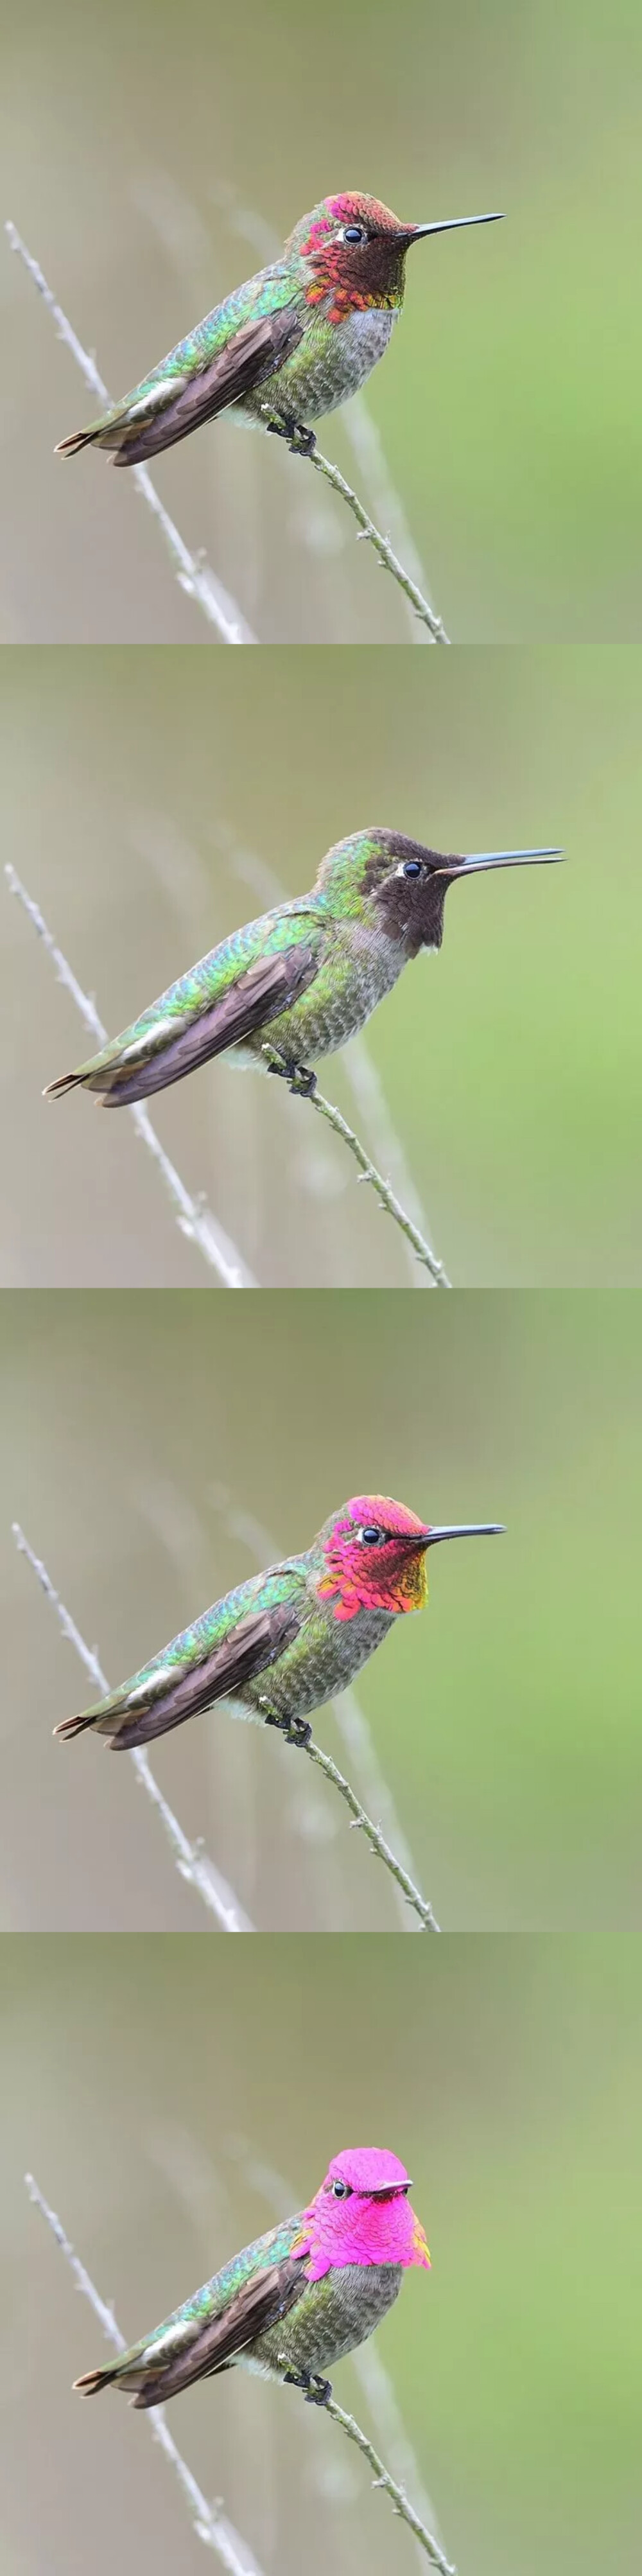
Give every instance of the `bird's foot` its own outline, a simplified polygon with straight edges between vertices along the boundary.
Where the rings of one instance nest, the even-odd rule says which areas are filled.
[[[294,2385],[302,2390],[306,2402],[318,2405],[326,2405],[332,2395],[332,2385],[329,2380],[316,2374],[310,2376],[292,2371],[287,2371],[284,2375],[285,2384]]]
[[[263,406],[267,432],[285,438],[291,453],[309,457],[313,454],[316,446],[315,433],[292,413],[275,414],[269,412],[267,406]]]
[[[286,1079],[292,1094],[309,1098],[313,1096],[316,1089],[317,1079],[314,1070],[305,1066],[292,1057],[279,1056],[277,1060],[276,1053],[268,1068],[270,1072],[280,1078]]]
[[[311,1741],[312,1728],[310,1723],[295,1716],[288,1717],[280,1715],[271,1709],[269,1702],[262,1698],[259,1703],[265,1724],[274,1727],[281,1732],[286,1743],[304,1747]]]

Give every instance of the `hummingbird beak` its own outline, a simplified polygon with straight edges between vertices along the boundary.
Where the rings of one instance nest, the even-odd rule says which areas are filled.
[[[407,245],[430,235],[480,224],[492,223],[504,219],[503,212],[494,212],[477,216],[455,219],[448,219],[424,225],[407,227]]]
[[[387,2201],[399,2196],[406,2196],[410,2189],[414,2187],[412,2181],[409,2179],[402,2184],[394,2184],[370,2188],[363,2196],[369,2200]]]
[[[437,1526],[427,1529],[422,1543],[426,1549],[433,1544],[448,1540],[483,1535],[505,1534],[505,1524],[481,1524],[479,1525]]]
[[[536,863],[550,863],[566,855],[561,848],[550,848],[494,853],[473,854],[464,858],[457,869],[452,871],[453,877],[512,865]]]

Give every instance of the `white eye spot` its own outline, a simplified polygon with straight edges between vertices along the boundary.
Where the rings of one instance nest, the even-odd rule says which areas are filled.
[[[395,873],[398,878],[418,878],[421,874],[421,862],[418,860],[410,859],[400,863],[397,867]]]

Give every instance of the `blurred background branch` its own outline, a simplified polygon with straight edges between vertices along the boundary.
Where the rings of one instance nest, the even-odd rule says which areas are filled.
[[[332,1127],[353,1154],[359,1165],[361,1178],[374,1187],[382,1206],[391,1216],[413,1248],[418,1260],[430,1273],[435,1284],[445,1288],[451,1287],[452,1283],[442,1263],[432,1251],[390,1187],[368,1157],[355,1132],[344,1119],[338,1109],[315,1088],[304,1092],[302,1085],[298,1096],[304,1096],[321,1117]],[[271,1070],[277,1074],[284,1072],[283,1064],[268,1044],[261,1049]]]
[[[160,1143],[145,1107],[136,1103],[129,1111],[135,1127],[158,1166],[167,1191],[177,1210],[177,1222],[182,1233],[197,1244],[209,1266],[217,1271],[224,1285],[232,1289],[257,1285],[236,1247],[212,1215],[203,1198],[197,1202],[187,1190]],[[58,979],[71,995],[86,1026],[101,1047],[107,1042],[108,1033],[100,1019],[92,999],[83,992],[62,951],[58,948],[38,906],[28,893],[12,866],[7,862],[5,873],[11,893],[18,898],[52,959]]]
[[[394,2512],[406,2522],[423,2550],[443,2576],[457,2576],[456,2568],[445,2557],[435,2539],[428,2531],[401,2488],[387,2470],[354,2418],[341,2409],[332,2397],[326,2401],[324,2410],[335,2422],[339,2423],[349,2439],[358,2446],[374,2472],[374,2484],[384,2490],[392,2499]]]
[[[209,623],[214,626],[223,642],[236,645],[254,643],[257,639],[242,615],[235,601],[211,572],[203,558],[198,560],[190,552],[160,500],[146,467],[139,465],[130,469],[133,480],[159,525],[173,562],[180,588],[197,601]],[[88,387],[104,409],[110,405],[111,398],[92,357],[84,348],[48,285],[41,268],[27,248],[12,221],[6,220],[5,229],[12,250],[19,255],[51,314],[58,334],[73,355]]]
[[[202,1848],[191,1844],[158,1786],[144,1750],[136,1747],[130,1755],[137,1777],[159,1814],[173,1851],[179,1875],[196,1889],[222,1930],[229,1932],[254,1931],[254,1926],[241,1907],[232,1889]],[[74,1648],[100,1695],[107,1696],[110,1686],[94,1651],[89,1648],[57,1593],[43,1564],[32,1550],[19,1524],[13,1523],[13,1533],[19,1552],[25,1554],[56,1615],[62,1633]]]
[[[193,2527],[198,2537],[215,2552],[230,2576],[262,2576],[262,2570],[253,2553],[223,2512],[220,2501],[208,2502],[179,2451],[166,2424],[164,2409],[157,2407],[147,2415],[150,2433],[172,2465],[188,2504]],[[78,2289],[91,2305],[110,2344],[119,2354],[126,2349],[126,2340],[117,2324],[112,2309],[101,2298],[84,2266],[76,2254],[56,2214],[46,2202],[33,2176],[27,2172],[25,2182],[30,2199],[39,2209],[71,2269]]]
[[[433,640],[447,645],[449,641],[442,620],[432,611],[418,586],[396,556],[390,542],[377,528],[355,493],[336,465],[331,463],[316,447],[307,454],[303,449],[299,451],[333,489],[344,499],[358,523],[361,539],[371,543],[382,567],[388,570],[403,591],[415,614],[428,629]]]
[[[350,1807],[354,1825],[363,1831],[375,1855],[380,1858],[391,1873],[408,1902],[419,1916],[425,1929],[440,1930],[429,1902],[425,1900],[385,1840],[381,1831],[370,1819],[347,1781],[328,1755],[311,1738],[303,1748],[312,1762],[323,1771]]]

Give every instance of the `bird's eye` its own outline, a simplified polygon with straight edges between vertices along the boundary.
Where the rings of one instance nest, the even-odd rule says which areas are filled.
[[[359,225],[352,225],[344,229],[344,238],[346,242],[359,245],[363,242],[366,237],[364,228]]]
[[[332,2181],[331,2190],[333,2196],[342,2199],[351,2196],[351,2188],[346,2181],[340,2179],[336,2179]]]
[[[397,875],[407,878],[417,878],[421,873],[421,862],[417,859],[409,859],[401,863],[396,871]]]
[[[385,1537],[385,1533],[381,1531],[379,1527],[375,1525],[368,1525],[361,1528],[359,1534],[361,1543],[365,1545],[379,1545]]]

